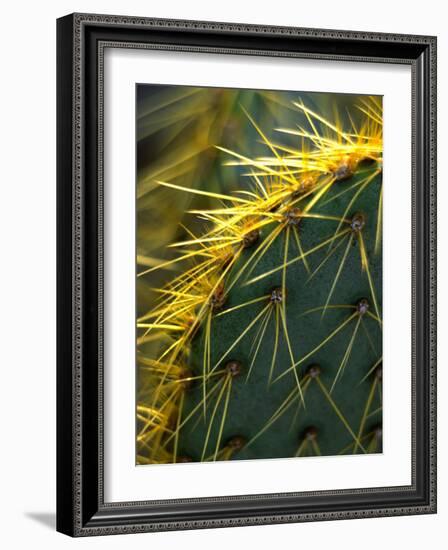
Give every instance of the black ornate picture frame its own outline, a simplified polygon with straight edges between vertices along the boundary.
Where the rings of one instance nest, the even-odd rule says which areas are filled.
[[[58,301],[57,404],[57,530],[71,536],[82,536],[357,518],[436,513],[436,37],[172,20],[85,14],[72,14],[57,21],[57,159]],[[253,495],[223,496],[156,501],[148,494],[146,501],[109,503],[104,500],[103,460],[104,381],[103,364],[103,200],[103,160],[104,50],[111,46],[122,48],[145,48],[162,50],[244,55],[405,64],[411,67],[412,81],[412,485],[406,486]]]

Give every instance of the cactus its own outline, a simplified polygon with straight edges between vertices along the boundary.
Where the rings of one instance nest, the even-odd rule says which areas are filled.
[[[256,154],[224,146],[216,146],[236,181],[231,191],[199,188],[171,181],[157,181],[157,185],[176,196],[193,195],[206,199],[206,205],[190,208],[188,214],[197,224],[185,225],[183,239],[169,244],[178,254],[140,274],[151,281],[158,271],[175,269],[164,286],[152,289],[160,298],[137,319],[138,345],[137,464],[369,453],[381,452],[382,430],[381,212],[382,208],[382,113],[380,98],[303,94],[310,102],[277,93],[278,104],[288,111],[289,125],[279,128],[265,127],[243,106],[239,106],[259,143]]]

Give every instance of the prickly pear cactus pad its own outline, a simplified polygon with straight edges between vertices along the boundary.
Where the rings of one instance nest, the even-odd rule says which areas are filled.
[[[137,285],[136,340],[137,352],[136,461],[138,465],[191,462],[377,453],[382,452],[382,97],[372,96],[151,85],[137,86]]]

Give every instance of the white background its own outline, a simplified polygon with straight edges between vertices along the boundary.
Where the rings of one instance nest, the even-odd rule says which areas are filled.
[[[444,242],[448,222],[442,206],[448,202],[448,190],[442,164],[448,145],[446,129],[448,88],[447,65],[448,41],[444,3],[436,0],[419,1],[395,2],[376,0],[362,8],[358,0],[343,1],[323,0],[317,4],[283,0],[248,2],[227,0],[223,3],[167,0],[150,5],[149,1],[87,0],[72,2],[60,0],[56,3],[15,2],[3,7],[1,42],[2,70],[0,134],[2,140],[0,234],[1,249],[0,352],[1,385],[0,414],[1,421],[0,486],[2,545],[7,548],[65,548],[69,546],[101,548],[135,548],[150,544],[152,548],[241,548],[248,546],[267,549],[277,545],[322,548],[388,548],[396,542],[408,550],[434,545],[445,535],[448,516],[448,442],[446,435],[448,375],[445,366],[448,360],[444,318],[440,318],[439,368],[439,514],[435,516],[408,517],[308,524],[115,537],[99,539],[71,540],[54,532],[55,454],[55,67],[55,18],[75,11],[287,25],[439,35],[439,149],[440,153],[439,218],[440,251],[439,260],[439,312],[448,310],[447,294],[448,266]]]
[[[410,212],[411,198],[411,71],[409,66],[272,58],[138,50],[108,49],[105,54],[105,268],[105,465],[105,500],[112,502],[282,492],[292,492],[411,484],[410,446],[411,442],[411,374],[410,370],[411,344],[411,216]],[[185,465],[149,466],[135,467],[135,239],[135,126],[135,82],[172,83],[189,85],[266,88],[273,84],[280,89],[379,94],[383,96],[384,182],[383,304],[384,338],[383,346],[384,380],[383,453],[369,456],[329,457],[314,458],[306,463],[307,476],[301,475],[305,463],[292,459],[225,462],[189,465],[187,476]]]

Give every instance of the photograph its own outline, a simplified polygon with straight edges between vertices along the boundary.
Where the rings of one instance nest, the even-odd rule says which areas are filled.
[[[369,454],[382,452],[382,223],[383,119],[382,96],[335,93],[199,87],[138,83],[136,89],[136,460],[137,466],[178,463]]]

